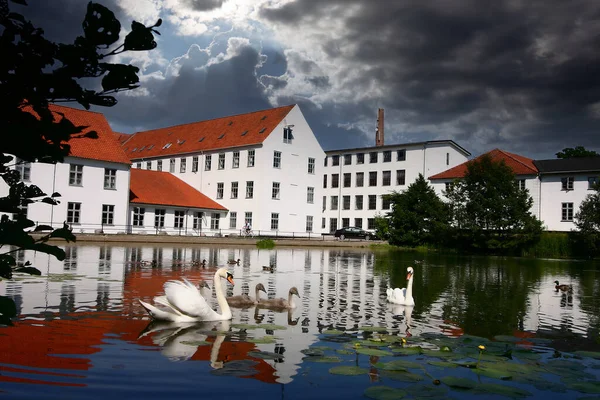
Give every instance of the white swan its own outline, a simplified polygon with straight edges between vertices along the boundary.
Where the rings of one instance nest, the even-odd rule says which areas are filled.
[[[234,285],[233,276],[225,267],[217,269],[213,279],[218,304],[221,310],[221,315],[213,310],[195,286],[184,278],[183,281],[169,281],[164,284],[165,296],[158,296],[154,298],[154,303],[162,307],[154,306],[137,299],[150,315],[153,319],[176,322],[215,321],[228,320],[232,318],[232,313],[223,293],[220,278],[226,279],[230,284]]]
[[[298,291],[296,287],[292,287],[289,291],[287,300],[283,298],[267,299],[260,299],[258,303],[257,302],[257,307],[264,308],[274,309],[275,310],[292,309],[296,308],[296,304],[293,300],[293,295],[300,297]]]
[[[387,301],[391,303],[403,305],[413,306],[415,303],[412,294],[413,277],[414,271],[412,267],[407,267],[407,279],[408,283],[406,288],[393,288],[395,289],[389,288],[387,290]]]
[[[258,283],[255,288],[255,298],[252,297],[246,294],[234,296],[227,297],[226,299],[228,303],[231,307],[238,307],[245,308],[256,305],[257,303],[261,301],[260,297],[260,291],[267,293],[265,288],[262,283]]]

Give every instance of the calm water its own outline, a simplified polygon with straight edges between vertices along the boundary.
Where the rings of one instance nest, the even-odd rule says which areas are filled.
[[[352,398],[405,395],[409,398],[579,398],[599,393],[600,357],[600,267],[588,262],[491,258],[465,258],[413,253],[326,249],[274,249],[198,247],[109,246],[83,245],[66,248],[68,259],[61,263],[42,254],[19,254],[43,271],[41,277],[22,277],[0,283],[0,293],[15,300],[20,315],[14,326],[0,328],[0,397],[17,398],[105,399],[110,396],[152,399],[168,398]],[[298,308],[288,313],[254,309],[233,309],[232,321],[181,325],[153,324],[136,299],[150,300],[162,292],[163,282],[184,276],[194,283],[204,279],[212,286],[208,294],[213,300],[212,279],[215,269],[196,266],[204,258],[211,267],[239,257],[241,265],[229,267],[237,283],[228,294],[253,293],[255,284],[263,282],[270,296],[286,297],[290,286],[297,286],[301,296]],[[414,307],[391,306],[384,301],[387,286],[405,287],[406,267],[414,266]],[[553,280],[574,286],[571,295],[554,291]],[[271,263],[277,265],[274,272],[262,270]],[[487,346],[480,355],[477,345]]]

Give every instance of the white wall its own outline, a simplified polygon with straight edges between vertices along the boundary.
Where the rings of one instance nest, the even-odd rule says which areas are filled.
[[[597,176],[597,173],[580,174],[570,173],[557,175],[543,175],[541,178],[541,211],[540,218],[545,228],[550,231],[568,231],[577,229],[573,221],[562,221],[562,203],[573,203],[573,216],[578,212],[582,201],[590,194],[594,191],[588,188],[588,177],[593,176]],[[573,190],[563,190],[561,178],[569,176],[574,177]]]

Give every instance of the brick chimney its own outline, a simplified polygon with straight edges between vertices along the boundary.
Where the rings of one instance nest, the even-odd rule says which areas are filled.
[[[379,107],[378,112],[377,124],[376,135],[376,146],[383,146],[384,144],[384,109]]]

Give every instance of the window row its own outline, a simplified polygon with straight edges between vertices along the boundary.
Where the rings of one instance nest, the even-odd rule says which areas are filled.
[[[336,166],[340,165],[340,160],[343,159],[343,165],[352,165],[353,163],[360,164],[365,164],[365,153],[361,152],[360,153],[339,155],[326,156],[324,160],[324,166],[328,166],[328,160],[330,157],[332,166]],[[406,149],[395,150],[395,161],[406,161]],[[368,152],[368,157],[369,163],[378,163],[380,152],[376,151]],[[392,150],[386,150],[381,152],[382,156],[382,162],[392,162]]]
[[[68,202],[67,207],[67,215],[66,222],[69,224],[78,224],[80,223],[82,203],[78,202]],[[101,211],[101,225],[114,225],[115,205],[109,205],[103,204]]]
[[[382,171],[381,178],[381,186],[392,186],[392,171]],[[365,172],[356,172],[355,174],[354,187],[365,187]],[[406,174],[405,170],[396,170],[395,185],[405,185],[406,181]],[[374,186],[378,186],[378,171],[372,171],[368,173],[368,186],[372,187]],[[342,176],[343,181],[342,183],[343,187],[352,187],[352,173],[344,173]],[[338,188],[340,184],[340,174],[331,174],[331,188]],[[328,175],[323,175],[323,188],[327,188],[328,182]]]
[[[272,187],[271,198],[274,200],[279,200],[281,192],[281,182],[272,182]],[[231,182],[230,191],[230,199],[237,199],[239,195],[239,182],[235,181],[236,182]],[[252,199],[254,192],[254,181],[246,181],[245,199]],[[224,199],[225,182],[218,182],[216,190],[216,199]],[[307,202],[311,204],[314,203],[314,187],[307,187],[307,192],[306,196]]]
[[[70,164],[69,171],[69,186],[83,186],[83,172],[84,170],[83,165],[74,164]],[[104,181],[103,185],[104,189],[116,190],[117,169],[104,168]]]
[[[351,202],[352,197],[354,197],[354,210],[364,210],[364,195],[353,195],[355,196],[345,195],[341,196],[342,200],[341,210],[348,210],[352,209]],[[391,201],[388,196],[367,195],[367,210],[377,210],[377,198],[380,197],[381,201],[381,210],[389,210],[391,207]],[[330,196],[329,210],[339,210],[339,196]],[[324,212],[327,208],[327,196],[323,196],[323,201],[322,208]]]
[[[574,190],[574,186],[575,178],[574,176],[570,176],[566,177],[562,177],[561,180],[561,184],[562,190],[567,191]],[[587,178],[588,184],[587,190],[593,190],[597,184],[598,182],[598,176],[591,176]]]
[[[329,218],[329,232],[332,233],[336,231],[337,229],[342,228],[350,227],[351,226],[363,229],[363,218],[341,218],[341,227],[338,227],[338,218]],[[375,218],[367,218],[367,225],[366,229],[371,230],[376,229],[375,224]],[[322,219],[322,224],[321,229],[327,229],[326,223],[326,219],[324,216]],[[353,225],[350,225],[351,220],[353,223]]]

